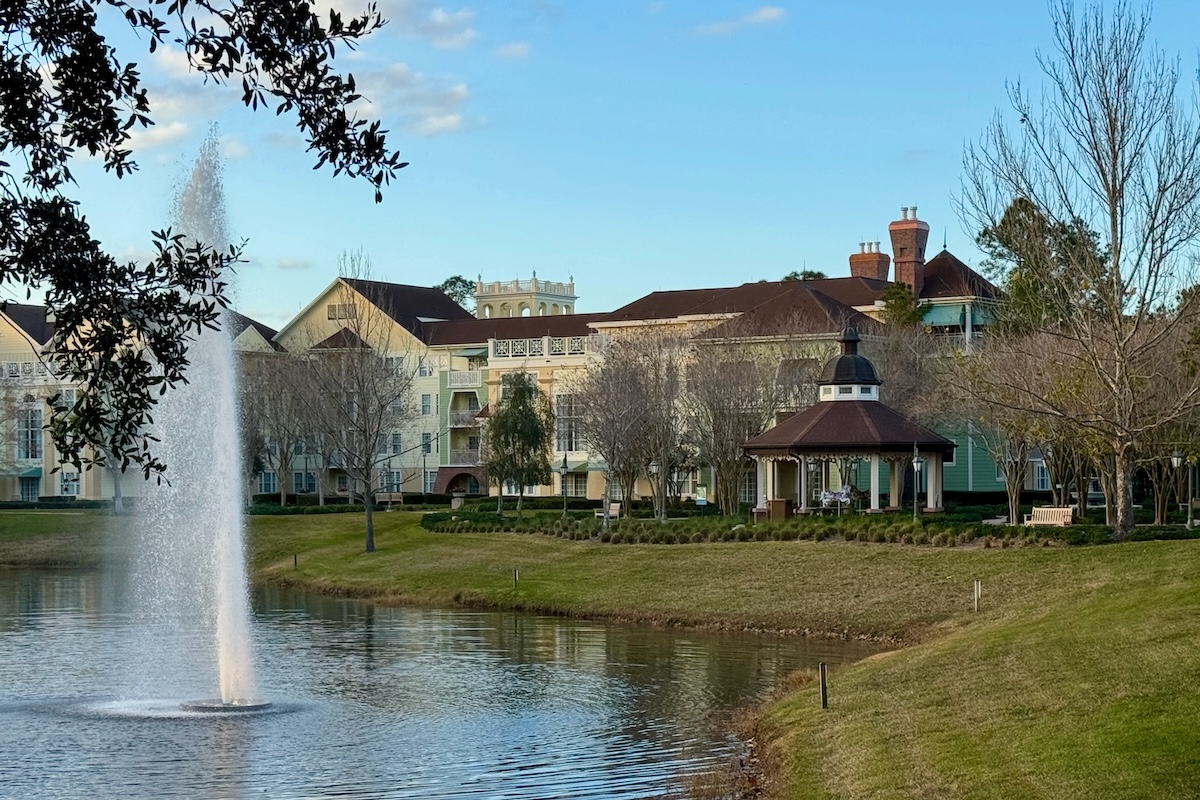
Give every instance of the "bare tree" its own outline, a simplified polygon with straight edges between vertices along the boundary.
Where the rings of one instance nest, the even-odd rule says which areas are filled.
[[[1178,95],[1179,64],[1146,44],[1149,16],[1118,0],[1110,16],[1098,5],[1078,11],[1070,0],[1053,0],[1051,7],[1055,52],[1038,56],[1049,85],[1040,102],[1032,99],[1018,82],[1009,86],[1009,99],[1020,123],[1014,132],[999,114],[978,144],[967,149],[961,209],[975,230],[998,230],[1014,200],[1025,202],[1038,213],[1022,215],[1029,221],[1040,217],[1045,230],[1071,233],[1076,241],[1094,240],[1097,247],[1043,247],[1035,235],[1010,237],[1015,258],[1010,271],[1036,275],[1041,313],[1027,318],[1026,330],[1006,334],[1008,353],[1024,356],[1032,368],[1054,371],[1055,391],[1036,395],[1022,382],[1002,384],[985,373],[974,394],[982,400],[1068,421],[1097,438],[1111,458],[1117,537],[1127,537],[1133,526],[1132,488],[1139,444],[1155,429],[1188,414],[1200,404],[1200,371],[1169,403],[1147,403],[1147,393],[1154,391],[1153,366],[1166,343],[1169,326],[1151,324],[1155,315],[1170,307],[1173,323],[1194,329],[1200,304],[1194,294],[1178,294],[1187,285],[1190,251],[1200,233],[1200,133],[1192,101],[1186,111]],[[1048,349],[1043,337],[1024,337],[1031,330],[1054,340]]]
[[[417,359],[412,356],[407,342],[401,341],[383,295],[364,296],[343,279],[332,302],[341,309],[342,329],[324,339],[313,333],[303,355],[303,391],[299,393],[306,403],[306,416],[314,432],[305,439],[324,438],[331,464],[341,469],[348,479],[351,496],[361,499],[366,513],[365,552],[374,552],[374,518],[375,494],[379,491],[378,470],[388,459],[390,434],[403,428],[415,418],[412,390]],[[341,255],[339,266],[341,277],[354,279],[357,287],[369,287],[370,260],[361,250]]]
[[[303,378],[307,373],[304,360],[291,354],[242,352],[238,354],[239,380],[243,415],[247,425],[254,425],[258,434],[249,440],[250,444],[259,444],[259,449],[251,452],[253,457],[276,474],[280,505],[285,505],[288,494],[287,481],[293,470],[295,455],[311,437],[311,421],[308,416],[310,405],[306,399]],[[247,436],[248,428],[243,426],[243,437]]]

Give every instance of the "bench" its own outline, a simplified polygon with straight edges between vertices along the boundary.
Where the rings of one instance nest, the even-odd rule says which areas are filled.
[[[619,518],[621,511],[621,502],[609,502],[607,516],[611,518]],[[594,510],[595,517],[600,518],[605,517],[605,509],[603,505],[599,508]]]
[[[1034,507],[1031,514],[1024,515],[1024,526],[1067,526],[1072,523],[1073,511],[1072,507]]]

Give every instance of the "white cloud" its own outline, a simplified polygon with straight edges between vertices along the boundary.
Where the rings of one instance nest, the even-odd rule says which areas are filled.
[[[439,7],[432,7],[424,0],[380,0],[376,4],[380,13],[389,23],[384,30],[394,30],[406,35],[421,39],[440,49],[464,49],[479,36],[472,26],[475,14],[469,10],[448,11]],[[366,0],[319,0],[312,4],[315,13],[322,19],[327,19],[330,10],[336,10],[346,18],[363,13],[366,7]]]
[[[458,50],[466,48],[479,34],[470,26],[474,16],[473,12],[465,10],[450,13],[438,8],[433,10],[422,20],[418,20],[412,28],[417,34],[428,39],[436,48]]]
[[[500,58],[510,60],[518,60],[526,58],[529,55],[531,48],[528,42],[512,42],[500,46],[495,49],[495,55]]]
[[[164,124],[159,124],[146,129],[131,129],[130,134],[130,150],[147,150],[168,145],[179,141],[186,137],[189,131],[188,124],[177,120]]]
[[[461,82],[450,84],[415,71],[403,63],[396,63],[383,70],[359,73],[356,78],[363,101],[355,105],[354,112],[363,117],[378,118],[389,116],[400,118],[411,133],[422,136],[433,136],[461,129],[466,125],[461,110],[470,95],[468,86]]]
[[[249,153],[247,146],[241,140],[234,136],[230,135],[221,136],[220,143],[220,149],[221,155],[228,159],[238,159],[246,157]]]
[[[701,35],[716,36],[730,35],[743,28],[754,25],[778,23],[784,20],[786,13],[785,8],[773,6],[762,6],[736,19],[716,21],[698,26],[693,30]]]
[[[296,258],[280,258],[277,262],[278,269],[291,271],[300,270],[306,270],[310,269],[314,266],[314,262],[308,259]]]
[[[197,74],[190,66],[186,51],[166,45],[159,47],[152,57],[157,68],[170,78],[181,79]]]

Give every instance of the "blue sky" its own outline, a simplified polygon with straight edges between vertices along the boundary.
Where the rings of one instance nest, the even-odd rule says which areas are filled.
[[[1036,91],[1042,85],[1034,54],[1052,45],[1044,0],[1009,0],[1003,3],[903,2],[786,3],[481,1],[447,6],[421,0],[383,0],[377,4],[392,23],[338,63],[352,73],[404,159],[411,162],[376,206],[369,186],[316,170],[290,118],[244,109],[236,91],[203,86],[176,51],[122,56],[141,63],[158,124],[134,143],[141,171],[120,181],[86,162],[77,169],[78,196],[98,238],[116,255],[134,257],[149,250],[150,231],[169,224],[170,201],[212,120],[218,122],[226,155],[225,184],[231,231],[249,242],[236,287],[237,308],[278,328],[336,276],[338,253],[360,247],[371,257],[376,279],[431,286],[454,274],[493,280],[575,277],[579,312],[611,310],[653,290],[735,285],[807,268],[848,275],[847,259],[863,240],[887,243],[887,224],[911,204],[930,225],[934,253],[945,238],[951,251],[973,265],[980,256],[954,210],[965,143],[976,140],[997,109],[1006,108],[1005,81],[1019,79]],[[1150,38],[1181,61],[1186,79],[1194,78],[1200,42],[1200,2],[1177,0],[1156,4]]]

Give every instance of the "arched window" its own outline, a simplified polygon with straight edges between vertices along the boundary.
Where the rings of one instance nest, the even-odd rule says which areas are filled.
[[[547,316],[547,307],[544,302],[539,304],[538,313],[539,316]]]
[[[558,315],[560,311],[558,304],[555,303],[551,305],[551,315]]]
[[[493,311],[492,305],[488,304],[483,306],[483,317],[488,318],[492,317]]]
[[[520,317],[528,317],[531,315],[531,311],[530,306],[526,303],[522,303],[520,306]]]

